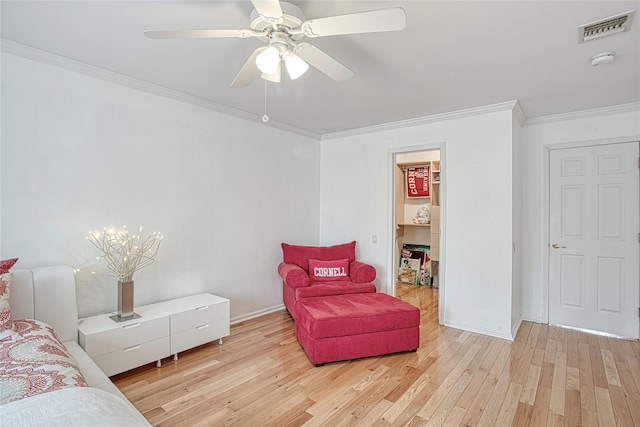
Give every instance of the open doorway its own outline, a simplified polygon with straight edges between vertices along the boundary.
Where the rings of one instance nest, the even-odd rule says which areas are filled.
[[[393,272],[394,291],[396,296],[424,310],[428,310],[434,314],[434,321],[438,319],[440,290],[443,285],[441,271],[441,258],[440,254],[441,242],[441,171],[442,161],[440,148],[409,152],[399,152],[394,154],[394,175],[393,215],[394,219]]]

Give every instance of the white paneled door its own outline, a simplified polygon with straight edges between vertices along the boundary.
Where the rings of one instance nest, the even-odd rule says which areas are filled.
[[[638,338],[640,333],[639,307],[640,303],[639,264],[640,255],[639,230],[639,143],[634,142],[550,150],[550,225],[549,294],[549,323],[608,333],[620,336]]]

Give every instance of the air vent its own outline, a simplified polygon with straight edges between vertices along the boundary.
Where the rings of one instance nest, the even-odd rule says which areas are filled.
[[[578,44],[582,43],[614,34],[628,31],[630,30],[635,10],[631,11],[594,22],[582,25],[578,27],[579,33],[578,38],[579,36]]]

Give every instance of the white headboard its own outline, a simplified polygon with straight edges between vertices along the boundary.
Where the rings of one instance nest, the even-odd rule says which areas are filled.
[[[62,265],[49,267],[35,268],[31,270],[21,269],[11,270],[13,278],[10,290],[10,303],[12,315],[12,319],[36,319],[47,323],[53,327],[61,341],[78,341],[78,314],[76,298],[76,287],[74,271],[71,267]]]

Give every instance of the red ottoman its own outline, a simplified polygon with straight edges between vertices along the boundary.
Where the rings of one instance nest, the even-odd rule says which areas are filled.
[[[325,363],[406,351],[415,351],[419,346],[420,311],[416,307],[390,295],[381,293],[364,293],[311,298],[300,300],[297,307],[298,317],[295,322],[296,334],[299,341],[312,362],[317,366]]]

